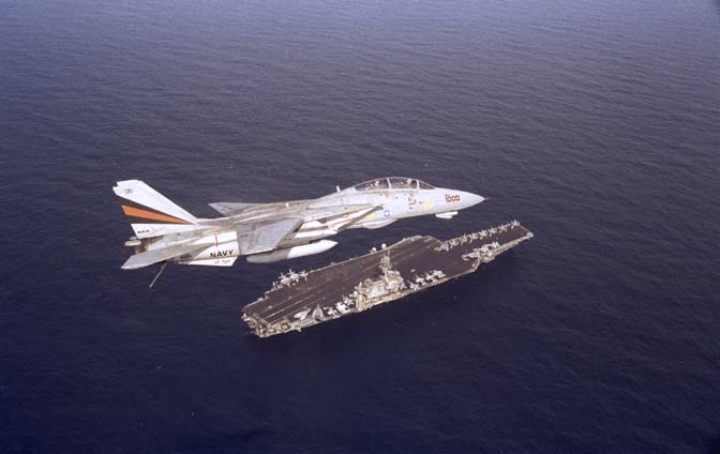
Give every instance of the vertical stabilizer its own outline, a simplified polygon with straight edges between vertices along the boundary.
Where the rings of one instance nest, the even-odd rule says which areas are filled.
[[[191,214],[140,180],[125,180],[117,183],[113,190],[116,195],[123,199],[121,206],[125,215],[131,219],[131,225],[138,238],[145,238],[167,234],[193,230],[197,228],[198,220]]]

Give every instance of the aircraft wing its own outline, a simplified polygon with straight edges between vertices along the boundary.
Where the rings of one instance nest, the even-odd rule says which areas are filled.
[[[244,255],[249,255],[274,250],[287,235],[295,231],[304,221],[299,218],[287,218],[275,222],[263,224],[239,225],[237,229],[239,246],[240,252]]]
[[[156,263],[164,261],[205,248],[208,245],[178,244],[159,249],[147,251],[135,254],[128,258],[122,266],[122,269],[136,269],[146,267]]]
[[[209,206],[221,214],[225,216],[229,216],[234,215],[240,213],[246,209],[255,206],[259,204],[249,203],[223,202],[216,202],[214,203],[210,203]]]
[[[328,221],[334,218],[345,216],[351,216],[356,215],[360,217],[364,216],[380,208],[380,205],[364,204],[346,204],[341,205],[322,207],[313,207],[307,210],[305,214],[306,220],[315,220]]]

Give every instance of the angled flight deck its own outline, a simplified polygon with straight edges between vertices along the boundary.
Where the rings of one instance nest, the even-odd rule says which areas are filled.
[[[439,240],[431,236],[416,236],[404,239],[392,245],[349,260],[312,271],[283,275],[261,298],[245,307],[243,318],[251,329],[261,338],[292,331],[297,331],[327,321],[369,309],[380,304],[398,299],[408,295],[475,271],[481,264],[490,262],[500,254],[533,237],[532,233],[517,222],[517,221],[445,241]]]

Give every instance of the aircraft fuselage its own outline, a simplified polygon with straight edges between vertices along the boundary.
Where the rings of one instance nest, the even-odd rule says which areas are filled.
[[[163,261],[192,265],[231,266],[239,256],[248,256],[248,262],[263,263],[321,253],[333,247],[338,243],[326,239],[344,230],[358,228],[375,229],[383,227],[399,220],[418,216],[435,215],[443,219],[450,219],[460,211],[482,202],[484,198],[473,193],[445,188],[437,188],[413,178],[389,177],[369,181],[314,199],[255,204],[218,202],[210,205],[224,217],[208,219],[195,218],[145,184],[137,180],[120,181],[114,190],[118,196],[142,205],[138,208],[123,205],[126,215],[144,220],[131,224],[136,234],[127,244],[135,248],[137,254],[129,259],[123,268],[132,269]]]

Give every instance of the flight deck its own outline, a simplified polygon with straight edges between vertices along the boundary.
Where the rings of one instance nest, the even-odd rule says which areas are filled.
[[[533,237],[532,233],[516,221],[448,240],[441,241],[431,236],[413,236],[386,247],[372,250],[367,254],[311,271],[291,272],[283,274],[261,298],[243,308],[243,319],[254,333],[262,338],[293,331],[300,331],[311,326],[348,315],[364,311],[373,307],[443,283],[475,271],[483,264],[493,260],[502,253]]]

